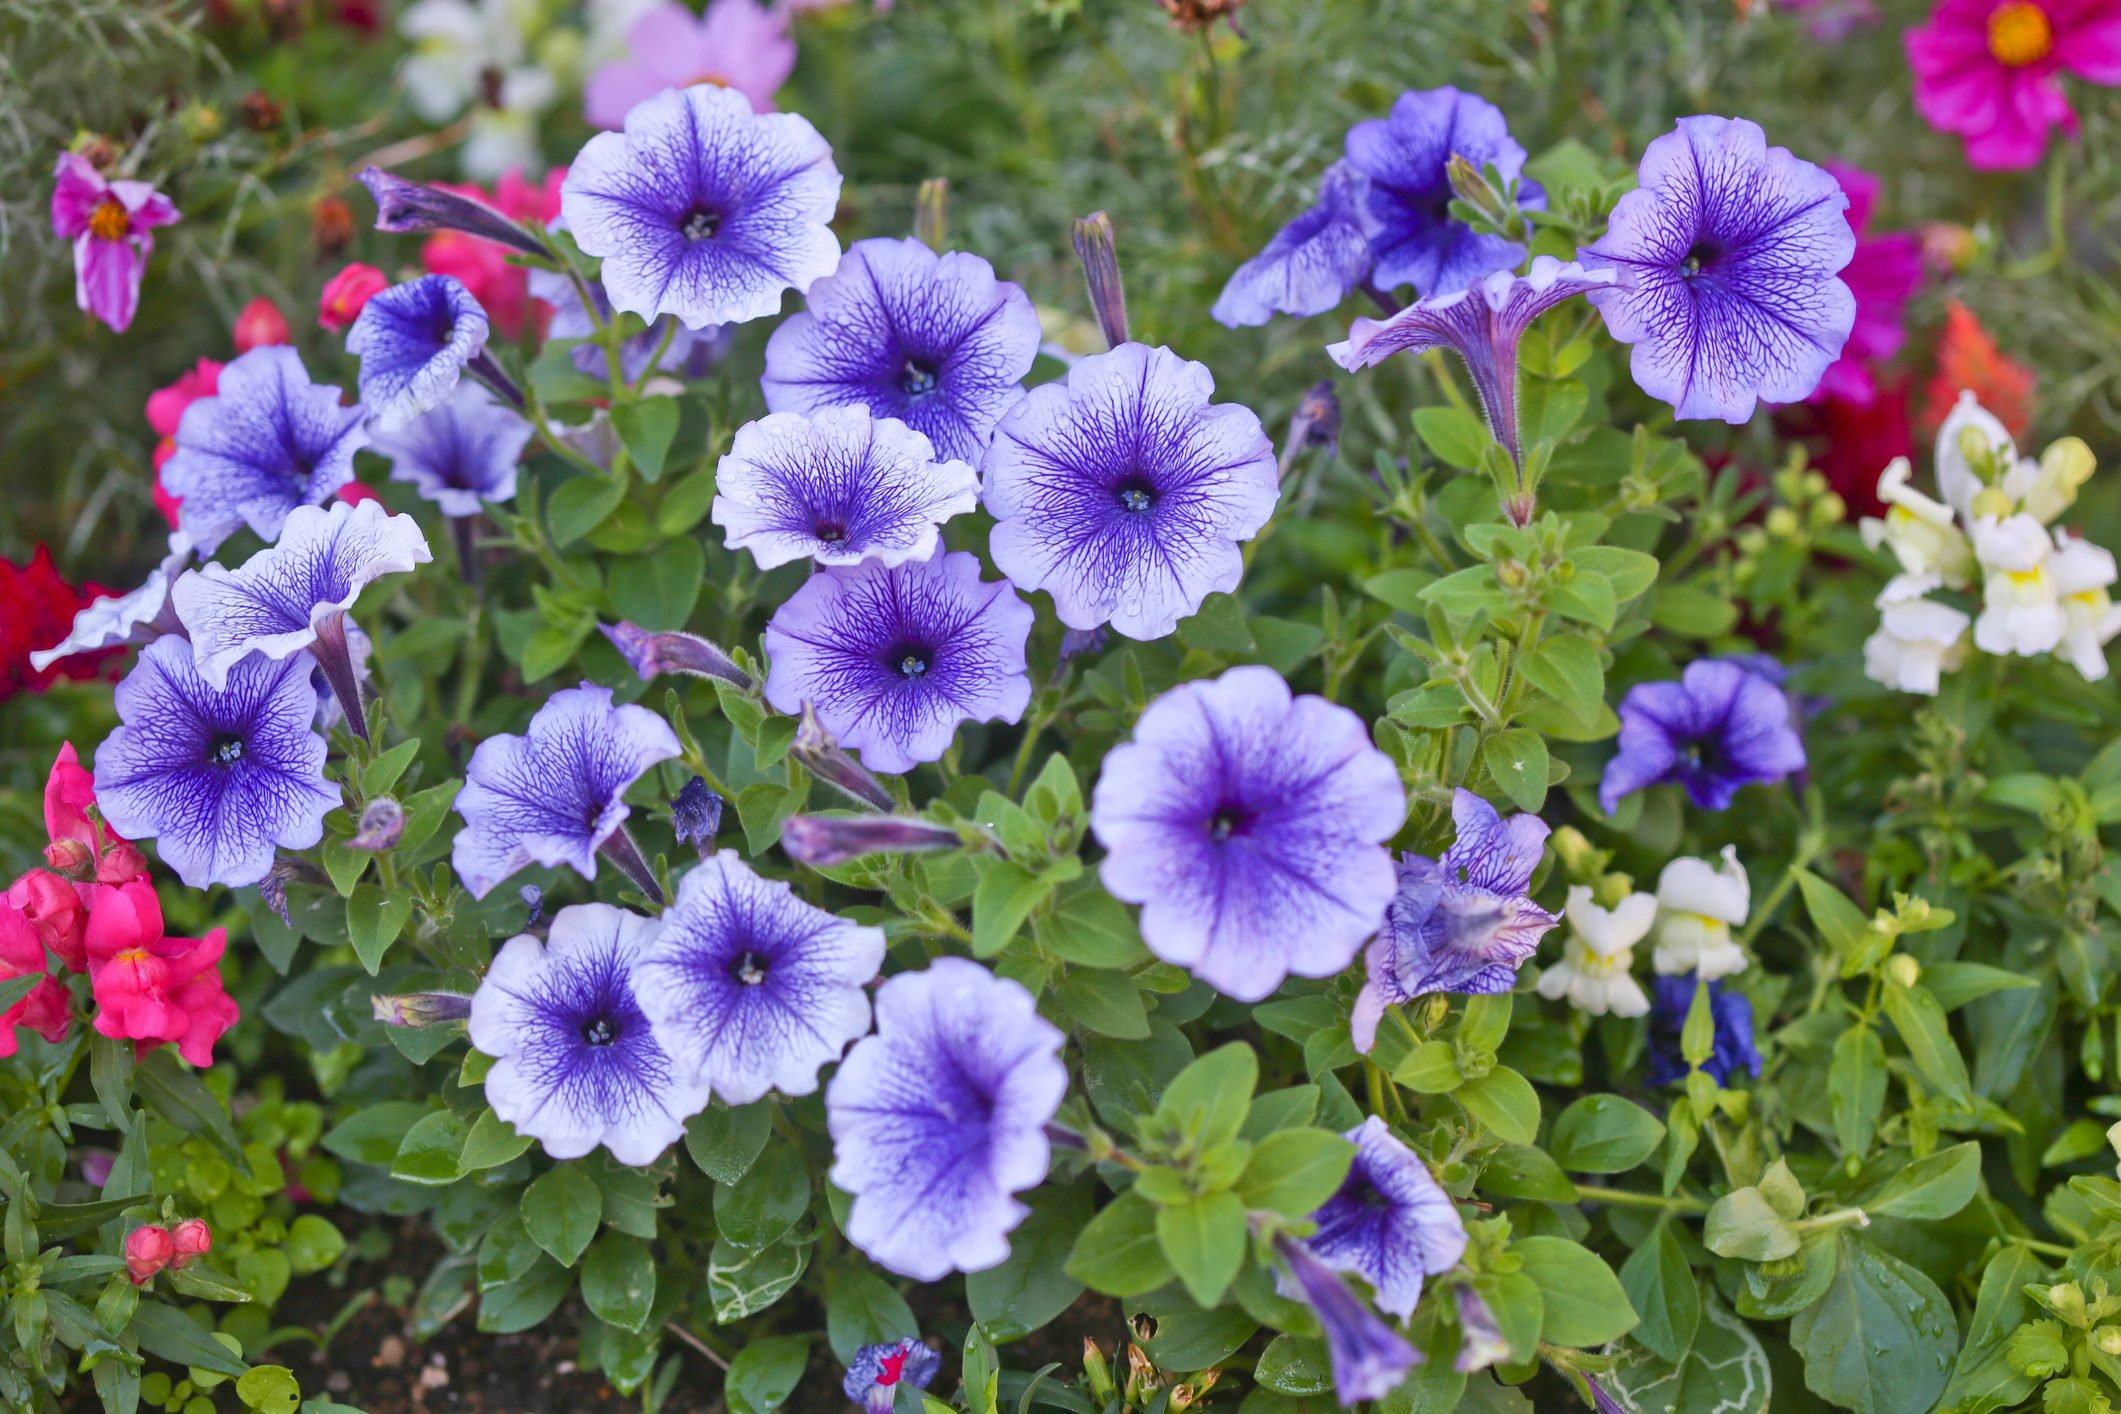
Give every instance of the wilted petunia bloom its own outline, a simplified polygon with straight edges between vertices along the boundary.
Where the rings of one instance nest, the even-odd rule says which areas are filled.
[[[97,751],[94,781],[99,806],[112,828],[130,840],[156,839],[161,858],[191,887],[250,885],[266,877],[277,848],[306,849],[321,841],[324,816],[341,803],[341,789],[325,777],[326,742],[311,726],[319,703],[306,653],[275,661],[256,654],[233,666],[218,689],[194,668],[191,644],[171,635],[147,646],[113,696],[121,724]]]
[[[1696,807],[1725,810],[1743,785],[1772,783],[1806,767],[1804,743],[1791,724],[1789,699],[1780,685],[1736,662],[1700,659],[1686,668],[1680,681],[1636,684],[1621,701],[1618,752],[1607,764],[1599,785],[1599,807],[1610,814],[1626,794],[1667,781],[1682,782]]]
[[[793,715],[810,703],[824,729],[844,747],[860,750],[866,767],[895,774],[941,757],[964,721],[1018,721],[1031,696],[1025,649],[1035,613],[1006,582],[983,582],[977,556],[961,551],[889,567],[873,561],[819,571],[773,615],[764,636],[771,663],[763,693],[776,709]]]
[[[509,501],[515,494],[518,461],[533,435],[532,424],[477,383],[461,383],[448,399],[395,432],[378,432],[372,449],[392,461],[391,479],[412,484],[423,498],[434,503],[447,518],[464,518],[479,515],[485,504]]]
[[[798,899],[787,882],[764,879],[728,851],[714,854],[684,875],[658,937],[646,949],[634,973],[636,996],[681,1075],[707,1086],[731,1105],[748,1104],[773,1090],[790,1097],[815,1091],[820,1069],[870,1028],[870,1003],[863,985],[875,979],[885,954],[883,930],[854,924]]]
[[[1360,1276],[1372,1286],[1378,1309],[1403,1319],[1410,1317],[1421,1295],[1424,1277],[1447,1271],[1461,1259],[1469,1240],[1462,1217],[1421,1156],[1393,1135],[1383,1118],[1371,1116],[1344,1136],[1357,1147],[1354,1162],[1339,1191],[1311,1216],[1318,1230],[1304,1243],[1319,1260],[1335,1270]]]
[[[1505,819],[1486,800],[1460,787],[1453,798],[1454,841],[1438,860],[1409,853],[1398,862],[1398,887],[1382,930],[1367,952],[1368,978],[1356,1002],[1351,1026],[1357,1050],[1368,1051],[1385,1006],[1437,992],[1477,995],[1510,992],[1520,968],[1559,919],[1529,899],[1530,880],[1543,855],[1550,828],[1536,816],[1521,813]]]
[[[1623,285],[1587,294],[1616,340],[1633,346],[1631,373],[1643,392],[1672,405],[1677,417],[1746,422],[1759,402],[1790,403],[1809,397],[1841,352],[1856,319],[1855,297],[1838,275],[1854,255],[1855,237],[1844,215],[1849,200],[1832,173],[1767,143],[1762,128],[1748,120],[1703,115],[1680,119],[1676,130],[1651,142],[1640,165],[1638,188],[1619,199],[1605,235],[1578,253],[1586,269],[1619,268],[1627,277]]]
[[[1275,1238],[1274,1246],[1287,1272],[1277,1278],[1284,1295],[1303,1300],[1315,1313],[1328,1348],[1336,1395],[1345,1408],[1381,1398],[1402,1383],[1409,1371],[1424,1360],[1417,1350],[1361,1302],[1335,1271],[1299,1241],[1285,1235]]]
[[[359,172],[358,180],[367,188],[377,207],[376,230],[396,234],[421,234],[442,231],[460,232],[497,242],[535,258],[548,255],[537,240],[506,215],[485,203],[447,189],[405,179],[371,165]]]
[[[482,355],[491,328],[486,312],[460,281],[445,275],[427,275],[383,291],[369,298],[346,338],[346,349],[360,358],[359,391],[379,431],[396,431],[449,399],[466,368]]]
[[[978,474],[967,462],[941,459],[927,436],[893,418],[876,418],[863,406],[839,406],[810,413],[778,412],[741,426],[716,471],[716,492],[711,519],[725,530],[729,550],[747,549],[762,570],[809,557],[824,565],[851,566],[870,558],[887,567],[933,556],[941,523],[978,506]]]
[[[1721,1083],[1727,1083],[1732,1071],[1743,1069],[1757,1079],[1763,1063],[1753,1036],[1754,1013],[1750,999],[1719,981],[1707,982],[1714,1048],[1700,1068]],[[1700,979],[1692,975],[1656,977],[1647,1049],[1651,1085],[1661,1085],[1686,1078],[1690,1068],[1682,1049],[1682,1034]]]
[[[644,683],[664,674],[679,673],[724,680],[748,692],[753,680],[720,647],[701,637],[677,631],[651,632],[627,621],[612,625],[599,625],[599,629]]]
[[[497,1059],[485,1081],[485,1094],[497,1116],[540,1142],[554,1159],[580,1158],[602,1144],[621,1165],[650,1164],[683,1135],[685,1120],[707,1107],[708,1089],[676,1068],[635,996],[631,975],[661,927],[658,922],[604,903],[567,906],[555,915],[546,943],[526,933],[510,939],[495,956],[472,999],[468,1034],[473,1047]]]
[[[926,1390],[940,1369],[941,1355],[920,1340],[911,1336],[890,1342],[866,1345],[857,1351],[844,1376],[842,1388],[847,1398],[862,1406],[866,1414],[891,1414],[899,1389]]]
[[[829,868],[874,854],[945,851],[960,848],[963,842],[956,831],[915,817],[884,814],[824,816],[798,814],[787,819],[782,825],[781,844],[791,859],[815,868]]]
[[[611,690],[587,682],[553,693],[531,720],[526,735],[497,734],[478,745],[453,807],[467,822],[455,837],[451,863],[467,889],[480,899],[505,878],[532,864],[569,867],[593,880],[601,850],[653,899],[660,895],[623,826],[631,811],[623,799],[628,788],[655,764],[682,754],[676,735],[659,714],[638,705],[614,705]]]
[[[712,853],[726,803],[699,775],[694,775],[680,790],[672,802],[672,819],[678,843],[694,843],[703,859]]]
[[[312,384],[297,352],[287,345],[258,348],[228,363],[220,372],[216,395],[195,400],[184,411],[175,436],[176,451],[162,469],[161,482],[171,495],[181,498],[180,525],[202,556],[210,556],[228,536],[246,525],[268,543],[277,538],[288,514],[298,506],[323,504],[352,479],[354,453],[369,443],[363,406],[341,407],[339,387]]]
[[[1336,307],[1369,273],[1371,221],[1366,205],[1367,179],[1349,163],[1339,162],[1328,168],[1321,180],[1318,202],[1281,228],[1258,253],[1235,271],[1210,310],[1211,317],[1228,328],[1263,325],[1277,313],[1301,317],[1324,313]]]
[[[744,95],[710,83],[647,98],[626,116],[624,133],[599,133],[578,154],[563,185],[562,212],[582,251],[603,260],[601,279],[615,307],[651,320],[670,313],[692,329],[744,321],[775,312],[785,289],[806,290],[838,263],[839,245],[829,228],[842,184],[828,145],[807,120],[794,114],[755,114]]]
[[[892,1272],[930,1282],[952,1271],[978,1271],[1000,1264],[1009,1254],[1008,1234],[1030,1212],[1011,1195],[1041,1183],[1047,1175],[1051,1147],[1045,1131],[1069,1087],[1060,1031],[1037,1014],[1034,997],[1018,983],[996,977],[976,963],[946,955],[922,971],[893,976],[876,994],[877,1032],[853,1046],[826,1090],[826,1112],[835,1158],[830,1180],[854,1197],[844,1230],[852,1244]]]
[[[135,180],[107,180],[83,154],[65,151],[57,159],[50,217],[55,235],[73,241],[77,306],[122,334],[135,316],[146,266],[154,245],[153,229],[176,223],[182,217],[170,200],[147,182]]]
[[[1155,639],[1170,633],[1212,593],[1234,591],[1244,571],[1240,544],[1265,526],[1279,497],[1279,474],[1271,442],[1249,408],[1211,404],[1214,382],[1208,370],[1165,349],[1130,343],[1074,363],[1065,381],[1040,386],[1017,403],[1001,421],[983,463],[983,502],[996,521],[989,544],[995,565],[1021,589],[1051,592],[1061,621],[1084,630],[1107,623],[1130,638]]]
[[[992,438],[995,423],[1017,402],[1038,351],[1042,331],[1034,307],[1019,285],[999,280],[987,260],[965,252],[935,253],[921,240],[860,240],[850,247],[834,272],[809,288],[805,309],[780,325],[767,345],[762,385],[769,410],[801,412],[848,404],[867,408],[878,418],[896,418],[925,435],[943,458],[977,461]]]
[[[30,666],[42,673],[58,660],[117,647],[142,644],[182,628],[171,600],[171,588],[193,558],[192,540],[180,530],[169,536],[169,554],[138,588],[121,596],[97,598],[77,611],[71,631],[60,644],[29,654]]]
[[[1392,760],[1371,744],[1366,726],[1355,713],[1316,696],[1293,697],[1279,674],[1263,666],[1241,666],[1211,681],[1186,682],[1149,704],[1132,738],[1108,754],[1094,793],[1089,823],[1107,852],[1100,874],[1105,887],[1123,901],[1142,904],[1141,933],[1150,950],[1241,1001],[1259,1001],[1289,976],[1326,977],[1343,970],[1382,920],[1395,887],[1387,841],[1404,821],[1405,794]]]

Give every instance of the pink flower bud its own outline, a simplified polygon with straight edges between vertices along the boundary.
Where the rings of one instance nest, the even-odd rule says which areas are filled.
[[[147,1225],[136,1229],[127,1236],[125,1244],[125,1258],[128,1274],[134,1285],[142,1285],[170,1264],[175,1251],[174,1240],[170,1231],[159,1225]]]
[[[178,1223],[171,1232],[175,1255],[171,1265],[180,1270],[192,1261],[205,1256],[213,1249],[211,1230],[203,1219],[193,1218]]]
[[[324,329],[339,333],[350,327],[370,298],[389,286],[388,278],[376,267],[356,262],[349,264],[324,285],[319,304],[318,322]]]
[[[95,859],[92,848],[87,842],[78,839],[66,838],[51,841],[44,850],[44,856],[51,869],[71,877],[86,877],[92,870]]]
[[[290,330],[286,319],[269,299],[261,296],[253,300],[240,312],[233,329],[233,339],[238,355],[259,347],[287,344],[290,340]]]
[[[132,843],[120,840],[109,847],[95,865],[95,879],[102,884],[123,884],[147,876],[147,865],[143,855]]]

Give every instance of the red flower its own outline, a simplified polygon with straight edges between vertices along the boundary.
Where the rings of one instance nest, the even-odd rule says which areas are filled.
[[[495,242],[456,231],[440,231],[430,236],[421,248],[422,263],[429,272],[456,277],[484,307],[496,328],[512,338],[521,331],[529,308],[526,270],[508,263],[508,249]],[[437,184],[440,188],[484,203],[517,220],[544,224],[559,213],[559,188],[566,170],[549,171],[542,183],[526,181],[518,170],[503,175],[492,194],[475,185]]]
[[[1921,424],[1926,435],[1933,436],[1955,405],[1962,390],[1972,390],[1982,406],[1996,416],[2016,438],[2030,425],[2035,378],[2031,370],[2003,355],[1976,315],[1957,299],[1947,304],[1947,320],[1938,345],[1937,371],[1928,384]]]
[[[170,1264],[175,1252],[174,1239],[169,1230],[159,1225],[145,1225],[128,1234],[125,1243],[125,1259],[129,1277],[134,1285],[142,1285]]]
[[[155,504],[173,530],[178,527],[178,509],[182,500],[167,493],[161,484],[160,471],[176,449],[174,437],[184,412],[196,400],[217,395],[219,377],[224,364],[203,358],[171,384],[150,395],[145,408],[146,418],[160,439],[153,455],[153,464],[157,475],[154,491]]]
[[[57,646],[71,630],[76,613],[96,598],[107,597],[111,591],[92,583],[76,590],[59,575],[48,548],[40,543],[27,564],[20,567],[0,556],[0,701],[23,691],[42,692],[59,679],[87,680],[100,676],[109,660],[125,651],[121,647],[59,659],[40,672],[29,661],[32,652]]]
[[[238,355],[259,347],[288,344],[292,334],[286,319],[270,300],[261,296],[252,300],[238,315],[233,328],[233,341]]]
[[[172,1231],[175,1256],[172,1265],[180,1270],[193,1260],[207,1255],[212,1249],[212,1237],[209,1225],[200,1219],[194,1218],[178,1222]]]
[[[321,293],[318,316],[319,325],[329,331],[340,332],[350,327],[370,298],[389,286],[388,278],[376,267],[356,262],[347,265],[327,282]]]
[[[10,904],[0,903],[0,981],[38,975],[41,979],[26,996],[0,1012],[0,1057],[12,1056],[18,1048],[15,1028],[26,1025],[54,1044],[64,1040],[72,1025],[72,996],[65,986],[46,975],[47,955],[29,918]]]

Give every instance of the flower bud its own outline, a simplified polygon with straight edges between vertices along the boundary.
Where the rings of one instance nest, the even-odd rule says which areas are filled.
[[[1110,348],[1116,348],[1128,341],[1128,325],[1124,292],[1116,251],[1116,239],[1112,221],[1104,211],[1098,211],[1073,223],[1073,244],[1083,267],[1093,310]]]
[[[1446,163],[1447,179],[1455,195],[1473,207],[1485,219],[1498,226],[1507,223],[1510,214],[1502,194],[1495,189],[1478,167],[1461,155],[1454,152]]]
[[[390,796],[379,796],[369,801],[364,808],[356,833],[346,842],[348,848],[377,852],[394,849],[402,837],[406,817],[400,803]]]
[[[1914,957],[1904,953],[1896,953],[1887,960],[1886,969],[1888,977],[1894,982],[1902,987],[1911,987],[1917,984],[1921,974],[1920,965]]]
[[[1322,380],[1311,387],[1299,401],[1278,459],[1280,476],[1285,477],[1302,451],[1314,445],[1327,447],[1329,456],[1337,454],[1341,422],[1341,410],[1332,380]]]
[[[843,817],[797,815],[784,822],[781,838],[783,847],[792,859],[814,868],[828,868],[872,854],[939,851],[959,848],[963,842],[955,831],[912,817],[895,815]]]
[[[725,681],[742,690],[750,690],[754,681],[721,648],[705,639],[682,632],[652,633],[628,622],[598,627],[644,682],[663,674],[682,673]]]
[[[1085,1384],[1094,1401],[1102,1405],[1111,1401],[1117,1393],[1113,1380],[1109,1363],[1104,1353],[1093,1339],[1084,1338],[1082,1364]]]
[[[133,1285],[142,1285],[169,1265],[174,1255],[174,1240],[169,1230],[159,1225],[146,1225],[132,1231],[125,1240],[125,1261],[128,1274]]]
[[[411,1029],[417,1029],[469,1019],[472,998],[463,994],[447,992],[423,992],[397,995],[375,995],[371,997],[374,1020],[386,1025]]]
[[[2086,1302],[2081,1289],[2074,1281],[2052,1284],[2045,1293],[2044,1304],[2057,1316],[2072,1325],[2083,1326],[2086,1321]]]
[[[2101,1325],[2092,1332],[2092,1344],[2103,1354],[2110,1356],[2121,1356],[2121,1327],[2109,1325]]]
[[[397,234],[414,234],[453,229],[494,241],[528,255],[545,257],[549,252],[515,222],[480,202],[399,177],[370,165],[358,175],[378,207],[376,230]]]
[[[891,811],[897,803],[887,788],[840,747],[818,720],[813,704],[805,701],[796,737],[788,753],[814,777],[860,803],[881,811]]]
[[[672,814],[679,843],[693,843],[702,859],[713,853],[715,836],[718,832],[725,804],[723,798],[708,786],[705,779],[695,774],[672,801]]]
[[[537,930],[542,918],[542,890],[534,884],[525,884],[519,891],[519,897],[528,913],[524,926],[525,931]]]
[[[177,1223],[171,1233],[174,1251],[172,1266],[180,1270],[191,1262],[206,1255],[212,1250],[213,1242],[210,1228],[203,1219],[193,1218]]]
[[[257,348],[287,344],[290,340],[290,331],[287,321],[270,299],[261,296],[252,300],[239,314],[233,327],[233,341],[238,355]]]
[[[144,857],[135,845],[118,839],[108,847],[95,866],[95,882],[112,885],[123,884],[147,875],[147,865]]]
[[[341,332],[351,327],[370,298],[388,287],[388,278],[376,267],[356,262],[348,264],[326,283],[320,295],[318,324],[327,331]]]
[[[44,856],[51,869],[70,878],[87,878],[94,869],[95,857],[92,847],[85,841],[74,838],[52,840],[44,849]]]

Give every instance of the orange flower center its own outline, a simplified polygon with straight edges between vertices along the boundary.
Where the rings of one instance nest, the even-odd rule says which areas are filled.
[[[680,87],[688,87],[703,84],[726,88],[731,86],[728,78],[723,74],[709,71],[698,74],[689,79]]]
[[[115,241],[123,239],[130,230],[130,215],[122,203],[113,197],[105,197],[93,210],[89,219],[89,231],[92,236],[105,241]]]
[[[2053,33],[2051,23],[2043,8],[2030,0],[2010,0],[1991,12],[1987,26],[1987,42],[1990,53],[1999,63],[2012,68],[2026,67],[2046,59],[2053,50]]]

